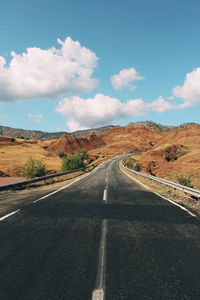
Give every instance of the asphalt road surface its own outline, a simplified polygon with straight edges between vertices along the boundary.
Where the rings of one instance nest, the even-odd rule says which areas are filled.
[[[1,217],[0,226],[0,300],[121,300],[144,300],[148,299],[157,300],[167,299],[171,300],[200,299],[200,221],[181,209],[147,190],[121,172],[118,167],[119,158],[101,166],[90,175],[59,191],[39,201],[25,205],[16,213],[5,219]]]

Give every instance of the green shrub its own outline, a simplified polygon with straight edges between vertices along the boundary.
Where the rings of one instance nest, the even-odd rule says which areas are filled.
[[[24,139],[24,136],[17,136],[17,138],[22,139]]]
[[[61,171],[63,172],[77,169],[82,168],[86,167],[85,166],[81,158],[82,157],[78,155],[78,153],[73,154],[75,155],[70,155],[63,158],[62,162]]]
[[[12,142],[15,142],[16,140],[16,139],[12,137],[13,138],[10,138],[11,143]]]
[[[87,160],[89,156],[88,152],[89,151],[85,150],[81,153],[81,157],[82,161]]]
[[[133,166],[136,162],[136,160],[134,158],[130,157],[128,157],[125,162],[125,166],[129,168],[133,168]]]
[[[23,167],[22,174],[24,176],[27,178],[31,179],[32,178],[44,176],[46,175],[47,169],[46,164],[39,160],[36,160],[31,157],[26,161],[26,162]]]
[[[61,158],[67,157],[66,156],[66,155],[63,150],[61,150],[56,154]]]
[[[134,170],[138,172],[140,172],[142,168],[141,164],[137,163],[136,163],[134,167]]]
[[[186,177],[182,176],[178,177],[177,176],[178,183],[185,186],[192,188],[193,188],[192,181],[191,180],[191,176]]]
[[[76,158],[77,160],[81,160],[82,162],[82,157],[80,152],[74,152],[76,153],[72,154],[72,157]]]

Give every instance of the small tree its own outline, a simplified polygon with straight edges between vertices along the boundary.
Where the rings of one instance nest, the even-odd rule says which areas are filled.
[[[84,168],[85,166],[81,158],[82,157],[80,157],[76,154],[68,156],[63,159],[61,168],[62,172],[73,170],[81,168]]]
[[[12,137],[13,138],[10,138],[11,143],[12,142],[15,142],[16,140],[16,139]]]
[[[36,160],[31,157],[29,157],[25,164],[24,164],[22,172],[22,175],[26,177],[27,178],[31,179],[32,178],[44,176],[46,174],[47,170],[46,164],[39,160]]]

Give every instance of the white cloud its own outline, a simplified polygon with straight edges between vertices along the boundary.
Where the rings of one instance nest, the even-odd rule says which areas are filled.
[[[111,76],[111,82],[114,89],[119,90],[126,88],[131,89],[129,90],[133,90],[137,87],[135,85],[131,84],[134,81],[139,80],[143,80],[144,78],[144,77],[139,75],[135,68],[130,68],[128,69],[122,69],[118,74]]]
[[[92,128],[109,124],[115,124],[121,120],[127,118],[131,118],[144,115],[152,110],[156,111],[163,112],[172,108],[171,104],[166,101],[161,97],[150,103],[146,103],[141,99],[135,99],[122,103],[119,99],[110,97],[102,94],[97,94],[94,98],[84,99],[78,96],[66,98],[59,102],[58,106],[56,109],[56,111],[68,117],[67,125],[70,131],[73,131],[83,129]]]
[[[35,114],[29,113],[27,116],[28,118],[36,122],[40,122],[41,120],[44,116],[41,114]]]
[[[175,106],[167,101],[166,102],[162,96],[158,97],[157,99],[152,102],[148,104],[147,105],[148,108],[154,111],[160,112],[164,112],[170,110],[175,109]]]
[[[0,92],[1,90],[0,101],[4,102],[17,100],[18,99],[55,98],[61,95],[72,94],[78,94],[90,91],[97,86],[97,80],[91,77],[96,66],[98,58],[96,57],[95,53],[84,47],[82,47],[78,41],[73,41],[69,36],[64,42],[59,39],[56,41],[62,46],[58,49],[53,47],[46,50],[34,47],[26,49],[26,52],[19,54],[11,52],[11,62],[7,65],[4,57],[0,56]]]
[[[193,106],[200,102],[200,67],[198,68],[197,68],[193,71],[189,73],[186,74],[186,78],[183,84],[183,85],[176,86],[173,90],[173,95],[178,98],[182,99],[185,102],[179,106],[178,108],[185,108]]]

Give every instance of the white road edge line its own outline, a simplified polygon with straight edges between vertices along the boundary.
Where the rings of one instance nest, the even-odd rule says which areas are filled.
[[[99,251],[99,256],[98,271],[97,276],[96,287],[92,295],[92,300],[105,300],[105,283],[106,265],[106,253],[107,235],[107,220],[103,218],[102,227],[101,237]]]
[[[0,218],[0,221],[4,221],[2,220],[6,219],[20,211],[20,209],[17,210],[6,215]]]
[[[107,201],[107,189],[105,189],[104,192],[103,197],[103,201]]]
[[[186,208],[175,202],[157,193],[152,191],[149,187],[142,183],[138,180],[132,177],[128,174],[124,172],[123,172],[124,174],[133,180],[134,180],[144,187],[152,192],[165,200],[166,200],[177,206],[188,213],[190,215],[193,217],[197,217],[195,218],[199,219],[197,216],[190,211],[186,209]]]

